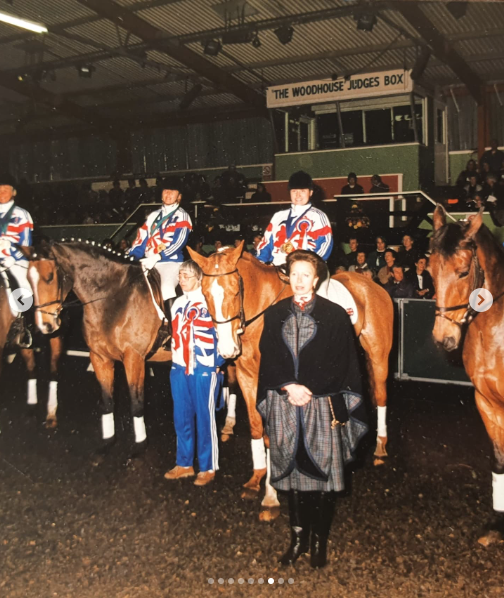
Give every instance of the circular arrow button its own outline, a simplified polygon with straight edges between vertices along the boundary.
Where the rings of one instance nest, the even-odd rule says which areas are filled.
[[[19,287],[11,292],[9,298],[9,303],[13,311],[24,312],[28,310],[32,307],[33,303],[33,294],[31,290],[21,287]]]
[[[493,295],[486,289],[482,288],[478,288],[473,291],[470,296],[469,301],[470,306],[477,312],[485,312],[492,306],[493,302]]]

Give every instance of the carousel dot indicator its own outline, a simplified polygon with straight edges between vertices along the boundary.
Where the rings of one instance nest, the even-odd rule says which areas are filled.
[[[251,586],[254,582],[254,579],[253,578],[250,578],[249,577],[248,582]]]
[[[209,578],[208,581],[208,582],[210,585],[214,583],[214,579],[213,578]]]
[[[219,578],[218,581],[218,583],[222,585],[224,583],[224,579],[223,578]]]
[[[244,583],[244,579],[243,578],[239,578],[238,581],[238,582],[240,585]]]
[[[273,578],[269,578],[268,581],[268,583],[271,584],[269,585],[274,584],[274,580]]]
[[[233,578],[229,578],[228,581],[228,582],[230,585],[234,584],[234,580]]]
[[[259,584],[263,584],[264,583],[264,579],[263,578],[259,578],[258,581]]]
[[[293,584],[294,583],[294,579],[293,578],[289,578],[288,581],[289,584]]]
[[[279,578],[278,581],[279,584],[283,584],[284,583],[284,579],[283,578]]]

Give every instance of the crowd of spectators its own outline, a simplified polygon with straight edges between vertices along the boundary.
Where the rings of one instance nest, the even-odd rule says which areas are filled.
[[[342,187],[340,194],[343,195],[353,195],[366,193],[363,187],[358,183],[358,176],[353,172],[349,172],[347,179],[347,184]],[[380,194],[390,192],[390,187],[382,181],[380,175],[376,174],[371,177],[371,188],[366,192],[372,194]]]
[[[471,211],[476,211],[483,207],[495,217],[498,211],[504,210],[504,152],[498,149],[498,139],[492,139],[490,149],[484,152],[481,157],[479,163],[472,159],[468,161],[466,167],[459,175],[456,182],[459,201],[464,209]]]

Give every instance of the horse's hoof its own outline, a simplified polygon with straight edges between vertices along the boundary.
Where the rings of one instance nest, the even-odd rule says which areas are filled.
[[[46,429],[52,430],[56,429],[57,425],[57,420],[54,418],[48,419],[50,418],[46,419],[45,425]]]
[[[107,455],[115,444],[116,442],[116,436],[113,436],[113,437],[104,441],[103,445],[99,448],[97,449],[96,454],[99,456],[103,456]]]
[[[387,441],[387,437],[378,437],[377,440],[376,448],[374,454],[375,457],[380,458],[387,457],[388,455],[386,449]]]
[[[147,448],[148,444],[148,443],[147,439],[142,442],[138,443],[136,443],[131,455],[131,458],[134,459],[141,457],[145,452]]]
[[[230,439],[232,435],[233,434],[227,434],[221,433],[221,441],[224,442],[228,442]]]
[[[375,467],[383,465],[385,465],[387,461],[386,459],[379,458],[375,458],[373,462],[373,464]]]
[[[250,500],[256,500],[258,497],[260,489],[259,487],[256,489],[244,487],[244,489],[241,494],[241,498],[243,499]]]
[[[221,431],[221,438],[224,438],[224,436],[228,436],[228,437],[234,434],[234,427],[236,423],[236,419],[234,418],[228,418],[227,416],[225,423],[225,424]],[[228,438],[227,439],[222,441],[226,441]]]
[[[504,542],[504,513],[496,513],[494,517],[490,523],[486,528],[482,537],[479,538],[478,542],[484,546],[488,546],[492,544]]]
[[[279,517],[280,513],[280,507],[262,507],[259,516],[259,520],[262,522],[270,522],[274,520]]]

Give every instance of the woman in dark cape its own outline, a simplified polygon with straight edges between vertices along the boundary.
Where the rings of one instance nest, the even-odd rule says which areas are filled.
[[[288,255],[287,268],[294,297],[281,301],[267,310],[260,344],[261,358],[257,403],[257,407],[263,418],[271,452],[271,483],[278,490],[289,491],[291,546],[279,561],[283,564],[293,563],[310,548],[312,567],[323,567],[326,563],[327,541],[335,507],[335,493],[344,489],[344,465],[352,460],[357,444],[367,430],[361,394],[361,380],[353,330],[348,315],[341,307],[315,294],[319,281],[324,279],[327,271],[323,259],[311,252],[298,250]]]

